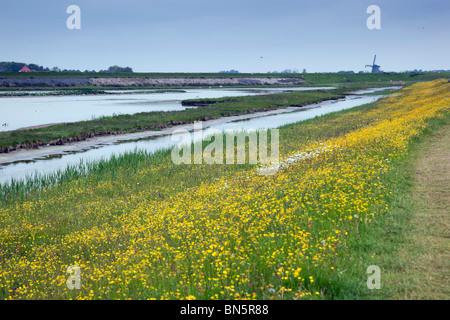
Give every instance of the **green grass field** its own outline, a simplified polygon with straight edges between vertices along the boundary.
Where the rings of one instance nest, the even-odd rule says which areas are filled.
[[[376,74],[368,73],[361,74],[357,73],[353,74],[335,73],[307,73],[303,74],[287,73],[272,74],[262,73],[238,73],[234,74],[214,73],[89,73],[51,72],[27,73],[0,72],[0,80],[13,78],[22,79],[27,79],[31,77],[35,79],[94,78],[129,78],[162,79],[172,78],[181,79],[216,79],[239,78],[295,78],[302,79],[306,81],[305,85],[312,86],[345,86],[351,84],[360,83],[372,86],[380,85],[385,86],[395,82],[401,81],[408,84],[420,81],[428,81],[441,78],[446,79],[450,79],[450,73],[446,72],[440,73],[422,73],[418,72],[412,73],[380,73]],[[96,87],[86,87],[88,88],[105,89]],[[25,87],[16,89],[27,89]],[[5,88],[10,90],[15,88]],[[112,89],[118,87],[109,87]],[[128,87],[132,89],[137,87]],[[45,87],[40,88],[45,90]]]
[[[239,165],[173,164],[170,149],[153,155],[136,152],[93,164],[87,172],[60,173],[59,182],[43,182],[39,188],[29,188],[25,185],[2,188],[3,203],[0,209],[0,299],[328,299],[388,299],[398,297],[395,268],[406,261],[399,254],[412,229],[411,194],[413,185],[410,174],[411,152],[424,138],[450,122],[448,96],[450,88],[446,80],[412,85],[378,102],[331,114],[280,128],[280,153],[282,160],[302,157],[273,176],[257,175],[257,165],[247,164]],[[66,287],[67,267],[75,264],[81,269],[82,289],[71,290]],[[367,288],[367,268],[372,265],[381,267],[381,290]]]

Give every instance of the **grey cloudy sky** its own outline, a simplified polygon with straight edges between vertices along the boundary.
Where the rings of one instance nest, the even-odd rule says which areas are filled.
[[[450,1],[444,0],[206,0],[0,0],[0,61],[17,61],[70,69],[105,69],[112,65],[129,66],[138,72],[216,72],[222,70],[236,69],[242,72],[264,72],[277,70],[306,68],[308,72],[320,72],[346,70],[359,71],[372,62],[375,53],[383,71],[450,69]],[[81,9],[81,30],[68,30],[66,21],[70,15],[66,13],[67,6],[77,4]],[[374,4],[381,8],[381,30],[369,30],[365,24],[370,15],[366,13],[367,7]]]

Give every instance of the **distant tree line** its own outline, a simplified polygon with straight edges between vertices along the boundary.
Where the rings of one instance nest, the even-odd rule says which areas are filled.
[[[80,70],[68,69],[61,69],[58,67],[54,67],[50,69],[48,67],[44,67],[36,64],[30,63],[32,64],[28,64],[21,62],[0,62],[0,72],[18,72],[26,65],[30,70],[34,71],[49,72],[49,71],[56,72],[77,72],[77,73],[81,72]],[[126,73],[131,73],[133,72],[132,68],[128,67],[122,67],[115,65],[110,67],[106,70],[101,70],[98,72],[104,72],[115,73],[119,72]],[[89,71],[88,69],[83,72],[90,72],[94,73],[97,71],[93,70]]]
[[[284,69],[286,70],[278,71],[270,71],[267,73],[271,74],[270,73],[274,74],[283,73],[300,73],[298,69]],[[306,69],[303,69],[302,73],[306,73]]]
[[[38,71],[51,71],[47,68],[45,68],[36,64],[27,64],[19,62],[0,62],[0,71],[7,72],[16,72],[20,71],[23,67],[25,65],[27,65],[31,70]]]
[[[78,73],[83,72],[79,70],[65,69],[61,69],[56,66],[50,69],[33,63],[28,64],[21,62],[0,62],[0,72],[18,72],[26,65],[29,69],[33,71],[48,72],[50,71],[55,72],[71,72]],[[130,67],[121,67],[117,65],[114,65],[105,70],[99,70],[98,73],[134,73],[133,69]],[[450,72],[450,70],[429,70],[416,69],[412,70],[408,70],[397,72],[392,71],[388,73],[412,73],[417,74],[421,73],[444,72]],[[282,71],[272,71],[266,72],[270,74],[287,73],[300,73],[298,69],[286,69]],[[220,73],[241,73],[237,70],[232,69],[228,70],[220,71]],[[342,70],[337,72],[341,74],[352,74],[356,72],[350,70],[348,71]],[[92,70],[85,70],[84,73],[95,73],[98,71]],[[365,70],[363,71],[358,71],[358,73],[370,73],[370,71]],[[307,73],[306,69],[302,69],[302,73]],[[319,72],[322,73],[335,73],[333,72]]]
[[[106,72],[115,73],[120,73],[118,72],[125,73],[131,73],[133,72],[132,68],[128,67],[120,67],[116,65],[109,67]]]

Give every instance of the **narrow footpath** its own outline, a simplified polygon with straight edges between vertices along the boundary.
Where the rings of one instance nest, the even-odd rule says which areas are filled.
[[[450,222],[450,125],[446,125],[437,132],[425,142],[421,144],[421,148],[418,152],[418,156],[414,162],[413,178],[414,182],[412,198],[414,211],[413,216],[413,222],[414,226],[408,240],[400,250],[400,258],[404,264],[398,279],[398,290],[395,294],[395,299],[422,300],[450,300],[450,234],[449,230]]]

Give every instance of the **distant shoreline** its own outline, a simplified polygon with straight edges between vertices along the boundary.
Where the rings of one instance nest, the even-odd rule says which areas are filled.
[[[43,90],[80,90],[78,89],[100,90],[173,89],[217,88],[256,87],[260,88],[267,87],[329,86],[345,88],[357,84],[362,84],[368,87],[380,87],[396,85],[406,85],[418,82],[440,79],[450,79],[450,72],[392,72],[370,73],[237,73],[230,74],[222,73],[104,73],[82,72],[78,73],[68,72],[0,72],[0,91]]]
[[[87,86],[92,88],[101,87],[110,87],[121,88],[125,87],[146,88],[173,87],[200,86],[213,86],[217,87],[224,86],[253,86],[268,85],[272,86],[291,85],[301,85],[306,83],[305,80],[298,78],[284,78],[276,77],[256,78],[252,77],[248,78],[233,77],[223,78],[159,78],[125,77],[117,77],[111,78],[107,77],[79,78],[75,77],[59,78],[42,77],[31,75],[29,78],[2,78],[0,75],[0,87],[7,88],[38,87],[58,88],[65,87],[70,87],[75,89],[75,86]]]
[[[47,89],[42,91],[29,89],[23,91],[19,90],[13,90],[9,91],[5,90],[6,92],[0,90],[0,98],[17,97],[26,97],[61,96],[84,96],[105,95],[109,95],[118,94],[115,92],[107,92],[115,89],[98,89],[78,88],[76,89],[63,89],[49,90]],[[187,91],[178,89],[132,89],[126,90],[122,88],[120,94],[149,93],[153,94],[156,93],[183,93]],[[134,90],[138,90],[138,92],[134,92]],[[33,92],[26,92],[31,91]]]

